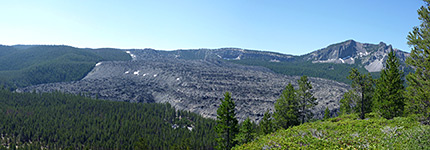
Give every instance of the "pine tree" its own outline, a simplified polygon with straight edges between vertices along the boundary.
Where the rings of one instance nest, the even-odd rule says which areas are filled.
[[[371,99],[372,101],[373,89],[373,80],[371,75],[369,74],[360,74],[357,69],[353,68],[352,68],[348,77],[348,79],[352,80],[351,86],[358,95],[360,95],[356,106],[357,110],[360,114],[360,118],[363,119],[365,118],[365,114],[371,112],[372,104]]]
[[[224,95],[224,100],[221,99],[221,104],[217,111],[217,120],[216,131],[218,136],[216,140],[218,144],[216,149],[228,150],[235,146],[236,142],[234,140],[235,137],[238,132],[238,121],[236,118],[235,108],[235,104],[231,97],[230,93],[226,92]]]
[[[239,134],[237,134],[236,139],[236,140],[238,143],[239,144],[244,144],[250,142],[254,139],[255,135],[255,131],[253,125],[253,124],[249,118],[247,118],[242,124]]]
[[[358,102],[358,99],[359,97],[354,90],[348,90],[348,92],[344,93],[343,97],[340,101],[340,113],[343,114],[350,114],[355,112],[354,109],[355,111],[354,107],[356,106],[356,102]]]
[[[419,16],[419,20],[421,20],[420,26],[414,27],[412,32],[410,32],[407,38],[408,40],[408,45],[413,47],[411,51],[410,57],[407,58],[406,63],[414,68],[416,72],[408,74],[406,78],[408,82],[407,92],[408,98],[407,104],[406,106],[409,113],[415,113],[423,116],[430,120],[430,40],[430,0],[424,0],[427,6],[422,6],[418,11]]]
[[[309,82],[307,76],[304,75],[298,80],[299,88],[297,91],[298,100],[299,104],[299,118],[301,119],[301,123],[303,123],[308,119],[312,117],[313,115],[310,109],[316,105],[316,99],[311,91],[312,87],[310,80]]]
[[[324,119],[329,119],[330,117],[330,110],[328,108],[327,106],[324,112]]]
[[[273,122],[271,117],[271,113],[270,115],[269,111],[266,111],[264,114],[263,118],[259,125],[260,125],[260,131],[261,133],[259,134],[263,134],[265,135],[273,132],[274,131]]]
[[[277,127],[286,129],[289,127],[294,126],[299,124],[298,115],[299,117],[297,97],[295,93],[295,89],[290,82],[286,87],[286,88],[282,93],[279,99],[278,98],[275,104],[275,109],[274,118],[276,122]]]
[[[386,67],[381,72],[381,77],[377,80],[375,92],[373,97],[374,107],[374,112],[378,112],[381,116],[388,119],[392,119],[394,117],[403,115],[404,105],[404,85],[403,87],[404,82],[402,78],[403,72],[399,68],[400,64],[398,59],[397,59],[393,50],[391,50],[388,55],[388,59],[386,61]]]

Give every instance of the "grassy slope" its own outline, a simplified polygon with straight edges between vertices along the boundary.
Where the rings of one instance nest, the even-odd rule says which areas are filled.
[[[262,136],[250,143],[235,147],[235,149],[313,149],[430,149],[430,126],[420,125],[420,123],[411,117],[407,118],[403,117],[399,117],[389,120],[383,118],[375,117],[360,121],[356,115],[348,115],[321,121],[307,123],[284,130],[279,130],[274,133]]]

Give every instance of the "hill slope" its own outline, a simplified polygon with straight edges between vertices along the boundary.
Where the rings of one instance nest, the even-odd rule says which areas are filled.
[[[0,46],[0,83],[9,87],[16,86],[21,87],[31,85],[56,82],[69,81],[75,81],[81,79],[95,66],[97,62],[102,61],[129,60],[131,59],[129,55],[124,52],[117,49],[81,49],[68,46],[52,46],[30,45],[19,45],[17,46]]]
[[[235,147],[234,149],[244,149],[248,150],[255,149],[426,149],[430,148],[430,126],[426,125],[422,125],[416,120],[412,118],[397,117],[391,120],[387,120],[383,118],[375,117],[369,119],[361,120],[360,121],[356,115],[348,115],[329,119],[325,121],[319,121],[307,123],[284,130],[279,130],[271,134],[259,137],[257,139],[250,143]]]
[[[187,60],[171,58],[148,58],[147,50],[131,50],[127,52],[134,56],[134,61],[110,62],[103,62],[92,70],[83,80],[66,83],[57,83],[37,85],[19,89],[16,91],[25,92],[30,92],[34,90],[38,92],[50,92],[58,90],[71,93],[87,93],[91,96],[109,100],[152,103],[153,102],[161,103],[168,102],[178,109],[182,109],[201,114],[206,117],[215,118],[217,109],[220,103],[219,99],[222,98],[225,92],[231,92],[238,108],[238,115],[241,120],[249,117],[254,120],[259,120],[263,115],[266,110],[273,110],[273,105],[281,92],[289,82],[297,87],[298,76],[287,76],[274,73],[267,68],[250,66],[244,66],[216,60]],[[315,95],[319,100],[319,105],[313,109],[318,117],[322,117],[326,105],[335,113],[339,106],[338,103],[343,93],[347,91],[348,85],[329,80],[318,78],[310,78],[314,88]]]

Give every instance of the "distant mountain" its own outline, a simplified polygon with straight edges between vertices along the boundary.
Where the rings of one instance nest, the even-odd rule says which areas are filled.
[[[393,50],[392,46],[381,42],[377,44],[360,43],[353,40],[349,40],[344,42],[333,44],[327,47],[310,53],[303,56],[304,61],[312,61],[312,63],[326,63],[349,64],[356,64],[363,67],[370,72],[380,72],[384,67],[384,62],[386,61],[387,57],[389,51]],[[394,50],[401,63],[405,64],[404,63],[406,59],[409,55],[409,53],[396,49]]]

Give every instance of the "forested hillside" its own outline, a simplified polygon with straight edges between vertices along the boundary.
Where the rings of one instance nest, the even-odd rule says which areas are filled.
[[[117,49],[81,49],[68,46],[56,46],[20,45],[18,46],[0,46],[0,84],[5,85],[8,87],[21,87],[31,85],[46,83],[69,81],[74,81],[82,78],[94,67],[97,62],[102,61],[129,60],[132,58],[124,52]]]
[[[354,64],[346,64],[324,63],[300,62],[273,62],[253,60],[229,60],[229,62],[245,65],[256,66],[260,66],[268,68],[277,73],[293,76],[298,76],[307,75],[307,76],[323,78],[345,83],[351,82],[346,78],[350,69],[354,67],[358,68],[360,72],[365,73],[369,72],[366,69]],[[375,76],[375,77],[379,76],[379,72],[376,72],[371,74]]]
[[[58,93],[60,92],[38,94],[34,93],[13,93],[7,90],[1,89],[0,94],[0,149],[10,147],[38,149],[44,148],[53,149],[130,149],[134,148],[147,149],[210,149],[214,147],[215,143],[214,137],[215,133],[214,129],[215,121],[211,119],[206,119],[196,114],[182,111],[177,111],[168,104],[149,104],[105,101],[92,99],[80,96]]]

